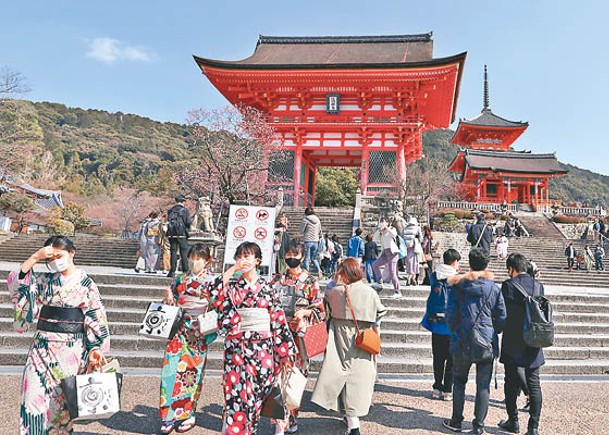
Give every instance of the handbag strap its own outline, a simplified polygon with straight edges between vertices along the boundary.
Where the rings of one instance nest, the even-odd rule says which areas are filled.
[[[350,297],[348,291],[348,286],[344,284],[344,289],[347,302],[354,322],[357,334],[359,334],[359,330],[357,321],[352,305]]]
[[[486,229],[488,224],[486,222],[482,230],[477,242],[474,247],[476,248],[478,247]]]

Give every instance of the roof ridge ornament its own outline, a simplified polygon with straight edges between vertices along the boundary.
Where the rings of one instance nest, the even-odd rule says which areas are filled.
[[[490,105],[489,91],[488,76],[487,69],[487,65],[484,65],[484,78],[483,99],[483,111],[490,111],[489,105]]]

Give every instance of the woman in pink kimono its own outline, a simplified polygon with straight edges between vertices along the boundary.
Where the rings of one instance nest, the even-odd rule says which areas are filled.
[[[76,249],[69,238],[55,235],[46,241],[43,248],[37,251],[22,264],[19,270],[13,272],[8,276],[9,297],[15,308],[15,329],[19,332],[25,332],[31,324],[37,320],[37,330],[34,336],[34,341],[28,353],[23,376],[21,393],[20,430],[21,435],[72,434],[72,427],[64,396],[59,385],[62,379],[84,372],[88,366],[98,366],[101,362],[103,355],[109,351],[109,336],[106,315],[97,287],[85,271],[75,267],[73,260]],[[31,270],[39,262],[46,264],[50,273],[36,273]]]
[[[257,269],[263,257],[259,246],[251,242],[245,242],[238,246],[235,255],[236,264],[227,270],[211,291],[213,307],[218,313],[219,334],[225,337],[224,364],[223,380],[225,404],[223,415],[223,434],[250,435],[256,433],[264,400],[267,398],[284,364],[293,364],[296,352],[296,347],[286,321],[285,314],[273,288],[258,275]]]

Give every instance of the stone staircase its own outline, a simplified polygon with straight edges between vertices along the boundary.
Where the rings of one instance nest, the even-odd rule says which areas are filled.
[[[139,248],[137,240],[133,239],[103,238],[92,236],[75,236],[70,238],[74,243],[77,249],[75,260],[76,264],[86,266],[104,266],[119,267],[129,269],[134,268],[137,260],[136,253]],[[49,236],[48,234],[40,235],[32,235],[20,234],[7,240],[0,244],[0,261],[22,262],[37,250],[43,246],[44,242]]]
[[[544,216],[528,213],[518,213],[518,217],[531,236],[538,237],[546,237],[560,239],[564,239],[564,236],[552,222]]]
[[[554,303],[557,328],[556,345],[546,351],[547,364],[543,369],[543,374],[584,375],[598,375],[609,373],[609,293],[607,296],[561,295],[549,296]],[[163,290],[170,282],[167,278],[132,275],[125,274],[115,275],[91,275],[99,287],[108,313],[112,338],[112,355],[119,357],[123,367],[160,368],[163,354],[166,343],[141,337],[136,334],[148,303],[161,299]],[[419,326],[424,310],[429,288],[421,287],[402,287],[403,298],[399,300],[381,298],[390,311],[382,323],[383,350],[379,360],[379,372],[395,374],[432,374],[431,345],[431,335]],[[13,311],[8,299],[6,279],[8,272],[0,272],[0,366],[23,366],[33,333],[17,334],[12,330],[12,319]],[[208,366],[212,369],[220,369],[222,365],[222,341],[218,340],[211,345]],[[322,357],[316,357],[313,366],[314,370],[319,370]]]
[[[336,234],[341,244],[345,246],[352,234],[353,214],[354,212],[352,208],[314,207],[316,215],[321,219],[322,229],[323,233],[331,235]],[[298,207],[283,207],[282,212],[285,213],[288,219],[288,231],[291,237],[301,237],[298,228],[304,216],[304,208]]]

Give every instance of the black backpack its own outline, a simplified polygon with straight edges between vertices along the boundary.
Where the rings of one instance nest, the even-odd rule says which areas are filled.
[[[540,284],[534,281],[533,295],[531,296],[517,283],[512,283],[520,292],[524,298],[525,314],[523,329],[523,336],[525,344],[530,347],[537,348],[551,347],[554,343],[554,329],[552,306],[549,300],[541,295]]]
[[[338,244],[340,243],[335,243],[334,250],[334,251],[332,254],[332,258],[336,260],[338,260],[341,258],[343,254],[343,250],[342,245]]]
[[[187,237],[187,230],[184,221],[183,217],[183,213],[184,207],[177,207],[173,206],[169,211],[168,216],[168,224],[167,235],[170,237]]]

